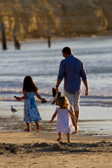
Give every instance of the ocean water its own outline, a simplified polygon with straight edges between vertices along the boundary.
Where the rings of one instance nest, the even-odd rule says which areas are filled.
[[[82,89],[80,105],[81,105],[80,124],[82,131],[89,130],[94,132],[94,124],[89,129],[90,122],[93,121],[99,125],[98,129],[103,130],[108,130],[112,133],[111,127],[109,126],[112,124],[112,70],[112,37],[98,37],[92,38],[82,38],[64,39],[60,39],[52,40],[52,45],[50,49],[48,48],[46,40],[28,41],[22,43],[21,50],[15,50],[13,43],[9,42],[8,45],[8,50],[3,51],[0,45],[0,118],[6,118],[11,116],[10,106],[13,104],[18,111],[16,115],[21,118],[23,117],[23,102],[18,102],[14,99],[14,95],[22,96],[22,86],[23,80],[26,75],[31,75],[34,81],[38,87],[40,95],[46,98],[48,101],[46,104],[42,105],[37,100],[39,109],[40,109],[43,120],[49,120],[56,107],[51,105],[52,97],[52,89],[55,85],[59,68],[59,62],[63,59],[61,51],[63,47],[67,46],[71,47],[74,55],[78,58],[83,61],[88,76],[89,90],[89,97],[84,95],[85,88],[82,82]],[[63,81],[60,87],[61,92],[63,92]],[[102,122],[102,126],[98,122]],[[110,125],[108,125],[109,121]]]

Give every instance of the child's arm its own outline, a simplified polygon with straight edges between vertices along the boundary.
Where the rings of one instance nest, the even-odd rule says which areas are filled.
[[[51,119],[49,122],[50,123],[52,123],[56,116],[58,112],[56,111],[58,110],[56,110]]]
[[[76,117],[74,117],[73,113],[69,110],[68,112],[69,114],[73,119],[75,121],[73,125],[75,126],[75,133],[79,132],[78,131],[78,127],[76,121]]]
[[[76,120],[76,119],[70,110],[68,112],[71,117],[72,117],[75,122]]]
[[[35,92],[35,95],[38,96],[36,97],[40,99],[42,103],[46,103],[47,102],[46,99],[42,98],[41,97],[38,92]]]
[[[23,95],[22,97],[13,96],[19,101],[23,100],[21,99],[26,99],[27,97],[26,91],[25,92],[24,90]]]

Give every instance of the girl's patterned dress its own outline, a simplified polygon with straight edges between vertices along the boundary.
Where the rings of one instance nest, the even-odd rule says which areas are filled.
[[[24,121],[27,123],[34,121],[37,121],[42,120],[39,113],[36,103],[34,96],[35,96],[34,92],[27,92],[27,97],[24,102]]]

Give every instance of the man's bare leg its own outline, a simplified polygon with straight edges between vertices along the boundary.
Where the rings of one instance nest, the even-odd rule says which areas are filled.
[[[75,111],[76,124],[77,126],[76,133],[78,133],[79,127],[78,127],[79,115],[79,111]]]
[[[76,123],[78,126],[79,115],[79,111],[75,111]]]

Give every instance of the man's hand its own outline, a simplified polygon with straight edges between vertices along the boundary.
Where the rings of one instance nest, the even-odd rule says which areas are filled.
[[[59,88],[57,86],[56,88],[56,93],[58,93],[59,92]]]
[[[42,98],[41,102],[44,103],[48,102],[47,101],[46,99]]]
[[[62,80],[59,80],[58,78],[56,85],[56,93],[60,92],[59,91],[59,86]]]
[[[87,89],[85,89],[85,95],[87,96],[89,94],[89,90]]]
[[[89,93],[88,84],[88,80],[83,81],[84,84],[86,89],[85,90],[85,95],[87,96]]]

